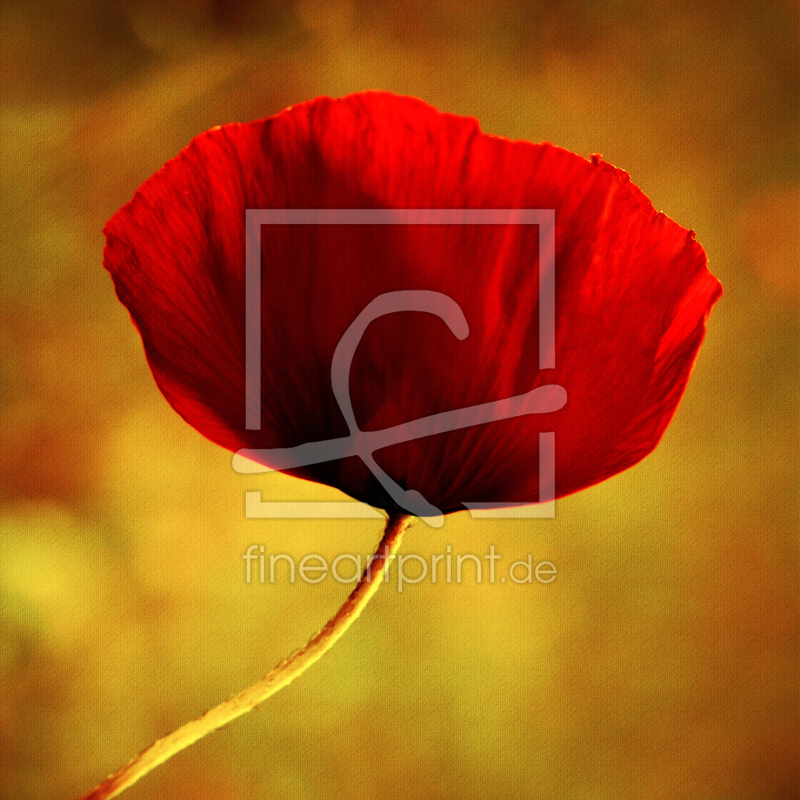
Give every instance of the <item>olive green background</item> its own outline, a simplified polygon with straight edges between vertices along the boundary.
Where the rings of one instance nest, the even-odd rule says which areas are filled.
[[[136,333],[102,266],[102,225],[162,163],[211,125],[262,118],[298,101],[375,87],[418,96],[444,110],[477,117],[486,132],[561,145],[585,156],[595,152],[626,170],[660,210],[696,233],[724,287],[685,397],[658,450],[632,470],[558,504],[556,520],[479,521],[458,513],[437,531],[419,522],[406,535],[404,553],[501,553],[500,572],[517,558],[550,559],[560,571],[551,585],[421,582],[400,593],[389,583],[332,653],[263,708],[189,749],[129,791],[125,797],[224,800],[326,798],[499,798],[777,800],[798,796],[798,442],[799,159],[798,6],[796,2],[420,2],[168,2],[18,2],[1,3],[2,119],[2,517],[0,548],[0,797],[73,799],[155,739],[261,676],[323,624],[348,592],[340,582],[245,584],[242,555],[250,544],[296,555],[370,552],[380,538],[380,521],[269,521],[244,519],[244,491],[260,488],[268,500],[341,499],[335,491],[279,476],[244,477],[231,471],[230,456],[188,427],[158,394]]]

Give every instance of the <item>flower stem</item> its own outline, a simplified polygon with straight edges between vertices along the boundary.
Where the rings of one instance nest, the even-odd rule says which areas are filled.
[[[129,763],[110,776],[81,800],[105,800],[116,796],[183,749],[255,708],[301,674],[326,653],[354,622],[378,588],[401,542],[403,534],[411,518],[402,514],[390,514],[381,542],[368,563],[359,582],[337,612],[319,632],[302,648],[280,663],[260,681],[152,744]]]

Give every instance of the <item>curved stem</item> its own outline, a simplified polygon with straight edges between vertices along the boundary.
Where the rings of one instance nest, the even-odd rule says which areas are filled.
[[[174,755],[210,733],[222,727],[256,707],[300,675],[328,651],[357,618],[379,586],[393,557],[399,548],[403,533],[411,520],[408,515],[392,514],[388,518],[382,540],[367,565],[360,581],[334,616],[305,646],[280,663],[260,681],[152,744],[129,763],[110,776],[81,800],[105,800],[116,796]]]

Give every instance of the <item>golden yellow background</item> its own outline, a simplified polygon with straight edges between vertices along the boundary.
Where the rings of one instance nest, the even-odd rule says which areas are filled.
[[[660,210],[696,233],[725,288],[683,403],[657,452],[628,472],[558,504],[556,520],[486,522],[455,514],[437,531],[419,523],[406,534],[404,552],[485,554],[493,543],[507,565],[517,557],[552,560],[560,572],[552,585],[418,584],[401,593],[388,584],[332,653],[264,707],[178,756],[124,795],[132,799],[223,800],[326,798],[506,798],[783,800],[798,793],[798,329],[799,187],[797,2],[480,2],[432,2],[133,0],[126,2],[3,0],[0,33],[2,68],[2,498],[0,554],[0,796],[19,800],[75,798],[156,738],[254,681],[319,628],[347,594],[342,583],[246,585],[242,553],[255,542],[271,553],[368,553],[379,540],[379,521],[268,521],[244,519],[244,490],[263,489],[265,499],[340,499],[336,492],[279,476],[244,477],[231,471],[230,455],[203,439],[170,409],[151,379],[137,334],[101,265],[103,224],[162,163],[210,126],[265,117],[301,100],[376,87],[418,96],[444,110],[477,117],[487,133],[555,143],[586,156],[596,152],[627,171]]]

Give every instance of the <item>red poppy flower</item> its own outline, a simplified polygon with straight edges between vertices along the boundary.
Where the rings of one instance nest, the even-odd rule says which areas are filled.
[[[201,135],[146,183],[106,226],[105,265],[140,332],[152,371],[167,400],[198,431],[229,450],[288,448],[345,437],[352,433],[332,386],[332,360],[343,335],[373,300],[392,292],[434,292],[461,310],[469,333],[459,339],[437,313],[395,312],[372,320],[355,348],[348,385],[356,426],[372,433],[424,418],[519,396],[543,386],[563,387],[567,398],[551,394],[552,410],[441,431],[376,449],[373,458],[388,479],[382,482],[359,455],[347,455],[285,471],[333,486],[357,499],[390,510],[399,507],[386,482],[415,492],[444,513],[463,509],[463,502],[535,502],[540,499],[539,432],[555,433],[555,496],[562,496],[597,483],[635,464],[655,447],[676,410],[704,335],[706,318],[721,291],[694,236],[658,212],[625,173],[595,158],[591,161],[551,145],[514,142],[481,133],[476,120],[442,113],[416,99],[369,91],[340,99],[318,98],[256,123],[226,125]],[[248,429],[246,415],[246,209],[555,210],[555,348],[540,367],[540,317],[546,298],[540,298],[540,226],[484,224],[473,214],[468,224],[261,224],[260,391],[256,405],[259,429]]]

